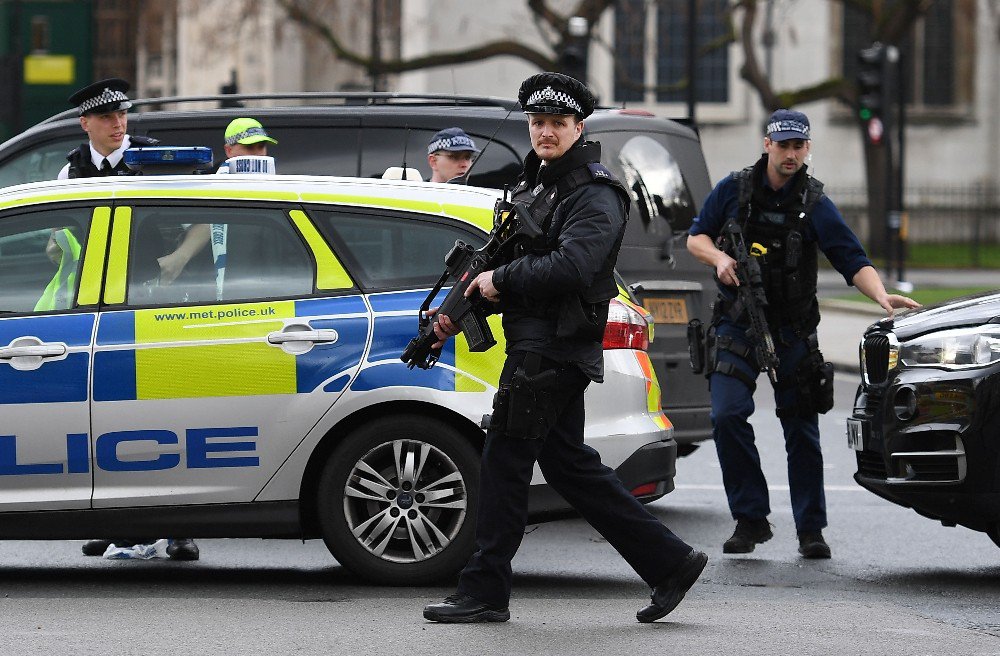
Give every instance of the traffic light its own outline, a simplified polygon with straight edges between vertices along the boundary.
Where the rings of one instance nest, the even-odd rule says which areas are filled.
[[[588,51],[590,42],[589,27],[587,19],[579,16],[573,16],[568,19],[567,28],[558,55],[558,71],[586,83],[588,70]]]
[[[864,121],[868,121],[874,118],[882,118],[886,112],[888,104],[887,91],[887,49],[882,43],[876,42],[869,47],[859,50],[858,55],[859,66],[856,79],[859,91],[858,100],[859,117]]]

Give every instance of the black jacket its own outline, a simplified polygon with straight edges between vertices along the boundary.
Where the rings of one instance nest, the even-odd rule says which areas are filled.
[[[103,172],[93,164],[89,141],[70,152],[66,158],[70,164],[68,175],[69,179],[79,178],[102,177],[114,175],[131,175],[132,171],[127,167],[123,157],[109,173]],[[129,135],[131,146],[151,146],[160,144],[159,140],[147,137]]]
[[[600,336],[607,318],[609,293],[596,303],[583,305],[600,328],[598,335],[577,335],[566,337],[557,335],[559,314],[567,303],[581,303],[584,292],[591,288],[596,279],[617,256],[627,217],[627,208],[623,192],[614,179],[596,179],[573,189],[555,206],[542,243],[527,252],[496,268],[493,275],[494,284],[500,292],[500,307],[508,351],[520,350],[537,352],[557,361],[573,363],[592,379],[599,382],[603,379],[603,348]],[[533,151],[526,157],[524,171],[513,198],[514,202],[531,200],[544,189],[549,190],[561,178],[582,167],[600,162],[600,147],[598,143],[589,142],[573,146],[562,158],[543,167]]]

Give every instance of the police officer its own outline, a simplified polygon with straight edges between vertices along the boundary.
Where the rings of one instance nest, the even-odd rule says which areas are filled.
[[[532,148],[511,199],[525,205],[545,231],[537,243],[509,255],[505,263],[476,277],[467,290],[495,303],[501,316],[508,347],[482,457],[476,550],[460,577],[457,593],[424,609],[424,618],[439,622],[507,622],[512,559],[520,545],[527,519],[527,497],[534,461],[538,462],[547,482],[593,525],[653,589],[651,603],[637,612],[638,621],[651,622],[674,610],[707,564],[707,556],[681,541],[644,508],[584,441],[584,391],[590,383],[603,381],[603,336],[610,299],[618,294],[612,273],[624,232],[629,197],[626,190],[600,162],[600,143],[582,141],[583,120],[592,113],[596,101],[585,85],[563,74],[541,73],[528,78],[521,86],[518,100],[527,115]],[[440,316],[435,328],[441,344],[458,330],[446,316]]]
[[[130,172],[123,159],[125,149],[135,146],[147,146],[159,144],[158,140],[139,136],[127,135],[127,111],[132,105],[126,94],[130,84],[121,78],[112,78],[96,82],[77,91],[69,97],[70,104],[76,106],[79,113],[81,128],[89,135],[89,142],[83,144],[67,155],[68,164],[59,171],[58,179],[97,177],[115,175],[126,175]]]
[[[109,78],[80,89],[69,97],[69,102],[79,110],[81,128],[89,135],[89,141],[68,154],[68,162],[58,174],[58,179],[97,177],[117,175],[126,175],[130,173],[124,161],[124,151],[133,146],[150,146],[160,143],[155,139],[127,135],[127,111],[132,105],[126,94],[129,88],[128,82],[119,78]],[[172,539],[167,549],[168,557],[177,560],[197,560],[200,556],[198,548],[193,539]],[[85,542],[82,548],[83,554],[89,556],[102,556],[112,543],[120,547],[134,545],[136,540],[93,539]]]
[[[818,248],[847,281],[892,314],[894,309],[919,307],[910,298],[888,294],[863,248],[819,183],[807,173],[806,159],[810,149],[810,123],[804,113],[781,108],[770,115],[763,143],[764,153],[754,165],[725,177],[712,191],[690,229],[687,247],[696,258],[715,269],[720,291],[708,339],[713,346],[708,373],[711,396],[713,433],[731,513],[737,523],[734,533],[723,545],[723,553],[747,553],[772,537],[768,491],[749,418],[754,408],[752,398],[760,368],[747,332],[749,324],[744,308],[736,300],[737,275],[735,258],[715,245],[728,219],[736,219],[742,228],[747,247],[757,242],[767,250],[759,259],[767,302],[765,312],[779,362],[774,392],[777,411],[784,434],[791,499],[801,555],[807,558],[829,558],[832,553],[821,532],[827,523],[817,412],[826,412],[832,404],[832,369],[824,367],[815,334],[820,318],[816,293]]]
[[[428,163],[432,171],[430,182],[446,182],[464,176],[471,166],[474,156],[480,152],[475,143],[461,128],[454,127],[442,130],[436,133],[428,144],[427,148],[428,156]]]

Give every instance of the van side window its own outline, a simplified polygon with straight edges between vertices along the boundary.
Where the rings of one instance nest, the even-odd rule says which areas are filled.
[[[91,214],[91,208],[75,208],[34,212],[20,216],[6,216],[0,223],[0,314],[43,312],[71,309],[75,304],[81,261]]]
[[[485,238],[469,229],[414,217],[397,217],[341,211],[315,210],[310,212],[317,220],[321,230],[332,240],[339,255],[365,289],[391,289],[426,286],[431,287],[445,270],[444,257],[459,239],[478,248],[485,242]]]
[[[135,305],[194,302],[205,303],[224,301],[304,295],[312,293],[314,275],[311,257],[283,210],[256,208],[159,206],[134,208],[128,265],[128,304]]]
[[[0,167],[0,188],[18,184],[56,179],[59,172],[66,163],[68,153],[87,140],[85,134],[81,132],[79,136],[41,144],[6,161]]]

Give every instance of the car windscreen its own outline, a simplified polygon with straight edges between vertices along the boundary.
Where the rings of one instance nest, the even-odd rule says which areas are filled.
[[[678,232],[686,231],[696,214],[697,207],[679,162],[669,150],[665,135],[654,133],[622,132],[603,132],[587,136],[602,143],[605,164],[633,193],[635,201],[625,240],[625,244],[650,245],[654,238],[665,239]]]

